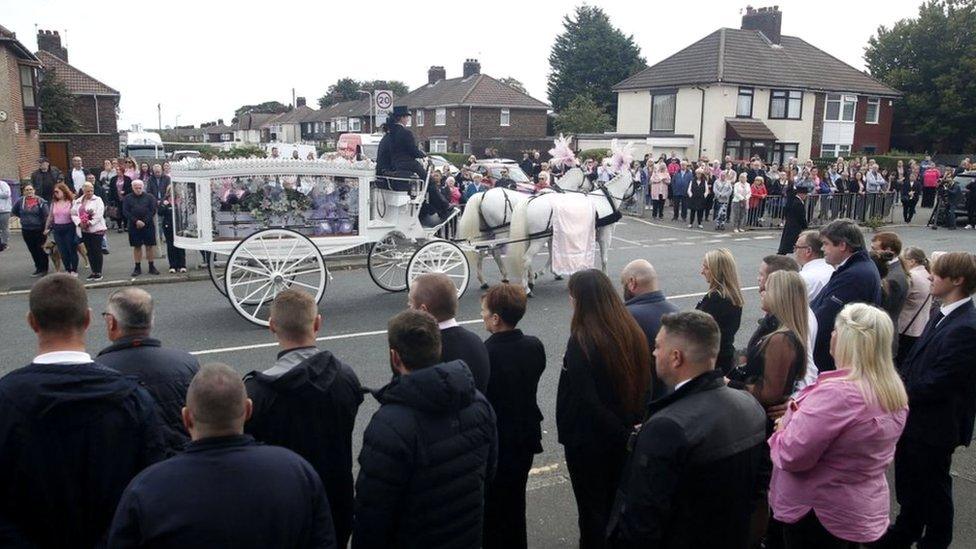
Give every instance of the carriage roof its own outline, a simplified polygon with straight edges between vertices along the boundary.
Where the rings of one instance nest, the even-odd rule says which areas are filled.
[[[172,164],[171,176],[177,179],[182,177],[195,178],[215,178],[254,175],[300,175],[323,176],[370,177],[375,176],[375,163],[370,160],[354,161],[343,159],[324,159],[308,160],[259,158],[206,160],[199,158],[187,158]]]

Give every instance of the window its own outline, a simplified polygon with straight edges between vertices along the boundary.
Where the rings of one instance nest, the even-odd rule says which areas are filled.
[[[770,161],[778,164],[781,166],[786,163],[789,159],[798,157],[798,143],[775,143],[773,146]]]
[[[470,155],[471,153],[471,143],[465,141],[462,145],[462,153],[466,155]]]
[[[437,108],[435,111],[435,126],[442,126],[446,125],[446,108]]]
[[[343,132],[348,131],[349,131],[349,119],[345,117],[341,117],[340,119],[339,117],[339,131]]]
[[[848,156],[851,150],[851,145],[823,144],[821,148],[821,156],[825,158],[832,158]]]
[[[863,146],[861,151],[865,154],[869,155],[876,154],[877,152],[877,147],[875,146]]]
[[[22,95],[22,101],[23,107],[36,107],[34,79],[34,72],[32,68],[28,66],[20,66],[20,75]]]
[[[417,110],[416,113],[416,125],[419,126],[424,126],[424,111],[422,110]]]
[[[737,117],[751,118],[753,110],[754,88],[739,88],[738,95],[736,114]]]
[[[800,119],[802,114],[802,106],[803,92],[798,90],[771,90],[769,113],[769,119]]]
[[[880,106],[880,98],[874,97],[876,98],[867,98],[865,121],[868,124],[878,124],[879,120]]]
[[[510,125],[510,109],[500,109],[500,126],[506,127]]]
[[[353,132],[357,132],[361,131],[361,118],[349,118],[349,130]]]
[[[839,121],[854,122],[857,101],[857,97],[853,95],[831,94],[827,94],[826,99],[825,112],[824,121]]]
[[[443,153],[447,152],[447,139],[430,139],[429,152],[432,153]]]
[[[651,131],[674,131],[675,123],[676,94],[672,93],[671,94],[653,95],[652,98],[651,121]]]

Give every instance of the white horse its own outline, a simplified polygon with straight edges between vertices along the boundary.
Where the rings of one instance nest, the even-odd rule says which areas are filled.
[[[529,292],[539,274],[533,271],[532,259],[541,249],[547,238],[542,237],[552,230],[551,222],[553,209],[564,194],[558,193],[547,193],[518,204],[513,212],[509,236],[513,242],[509,246],[509,255],[514,271],[518,273],[525,289]],[[595,208],[599,226],[596,230],[596,241],[600,249],[601,269],[606,273],[612,234],[613,224],[619,219],[618,204],[632,195],[634,190],[632,177],[628,171],[623,171],[603,186],[585,194]],[[551,268],[551,246],[547,266]],[[570,177],[575,170],[571,170],[563,179]],[[573,184],[575,180],[570,180],[566,183]],[[540,238],[531,238],[537,234]]]
[[[527,194],[503,188],[497,187],[473,195],[467,202],[458,224],[458,238],[470,241],[474,246],[481,240],[485,240],[503,238],[508,235],[513,212],[516,206],[530,198]],[[470,261],[475,261],[477,277],[483,290],[488,287],[483,272],[484,253],[470,250],[467,254]],[[503,282],[507,282],[508,274],[505,264],[502,259],[500,247],[492,246],[487,249],[494,259],[501,273]]]

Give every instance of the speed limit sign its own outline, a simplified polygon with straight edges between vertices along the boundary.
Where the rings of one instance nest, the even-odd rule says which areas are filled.
[[[378,118],[386,116],[390,112],[392,111],[393,101],[393,93],[389,90],[376,90],[374,93],[374,104],[375,112]]]

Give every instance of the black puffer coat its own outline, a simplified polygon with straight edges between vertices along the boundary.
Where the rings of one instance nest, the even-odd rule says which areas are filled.
[[[497,452],[497,438],[494,412],[485,397],[475,389],[473,377],[464,362],[454,361],[422,369],[397,378],[374,395],[381,404],[365,431],[356,490],[353,548],[469,548],[481,546],[485,485],[494,472]]]

